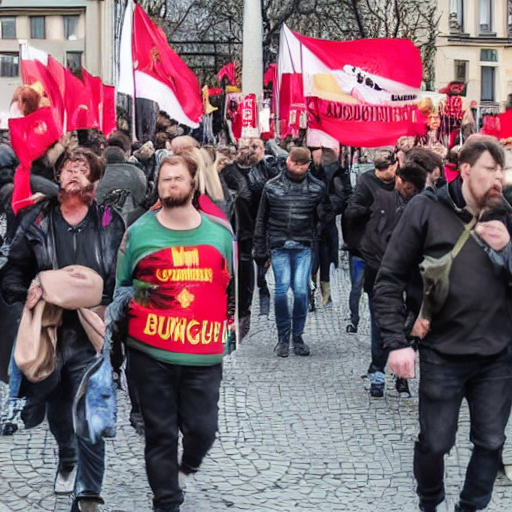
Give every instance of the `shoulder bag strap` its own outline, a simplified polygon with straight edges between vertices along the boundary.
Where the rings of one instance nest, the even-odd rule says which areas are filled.
[[[477,217],[473,217],[470,222],[464,225],[464,229],[457,241],[451,252],[453,260],[455,259],[467,241],[470,235],[471,230],[475,225],[477,221]]]

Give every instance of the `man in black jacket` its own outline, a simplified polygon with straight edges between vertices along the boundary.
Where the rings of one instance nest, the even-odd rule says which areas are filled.
[[[2,283],[2,295],[8,303],[25,302],[25,307],[31,309],[42,295],[41,286],[31,283],[39,271],[63,268],[70,265],[83,265],[96,271],[104,280],[102,306],[111,302],[115,284],[116,256],[124,231],[124,221],[112,208],[99,206],[94,200],[95,185],[104,173],[104,163],[88,149],[78,148],[65,156],[60,167],[58,196],[41,202],[25,214],[12,244]],[[75,434],[72,416],[73,401],[85,371],[96,358],[96,351],[83,328],[76,310],[65,310],[57,334],[57,369],[52,376],[38,384],[24,385],[27,392],[27,405],[22,415],[27,427],[35,426],[44,419],[45,408],[50,429],[59,447],[59,463],[55,486],[55,493],[68,493],[74,490],[71,512],[96,512],[102,500],[100,494],[104,470],[104,443],[101,438],[95,442]],[[74,480],[76,466],[76,483]]]
[[[510,209],[502,202],[502,188],[504,155],[500,145],[490,138],[480,137],[469,140],[460,152],[459,165],[461,178],[441,187],[428,189],[408,204],[389,242],[374,288],[374,307],[376,319],[384,340],[384,346],[389,348],[388,369],[398,377],[413,378],[415,369],[415,353],[404,333],[405,309],[403,305],[403,293],[426,255],[437,258],[451,252],[465,227],[476,219],[480,219],[474,231],[452,262],[446,299],[433,313],[425,331],[413,330],[422,338],[419,349],[420,357],[419,416],[420,432],[414,453],[414,468],[421,511],[433,512],[444,499],[444,456],[454,444],[460,407],[463,397],[467,400],[471,414],[471,437],[474,447],[467,470],[465,482],[456,511],[469,512],[484,509],[490,501],[504,439],[504,431],[512,403],[512,309],[510,275],[493,263],[487,253],[490,247],[496,251],[510,250]],[[489,211],[502,220],[484,221]]]
[[[371,214],[363,237],[361,241],[360,250],[365,262],[364,283],[364,289],[368,296],[372,332],[371,361],[371,383],[370,394],[374,397],[384,397],[385,381],[385,368],[389,352],[383,347],[382,338],[375,322],[375,317],[373,307],[373,289],[376,277],[389,240],[407,202],[424,189],[427,175],[425,168],[412,162],[406,161],[405,165],[396,171],[395,187],[394,191],[378,190],[371,207]],[[396,384],[397,392],[410,393],[406,379],[397,379]]]
[[[287,169],[266,184],[264,188],[257,216],[254,237],[254,259],[262,265],[268,258],[270,248],[271,261],[276,283],[275,294],[275,313],[278,332],[277,355],[281,357],[287,357],[289,353],[290,334],[292,334],[294,354],[305,356],[310,355],[310,349],[303,341],[302,336],[308,309],[308,290],[311,262],[311,245],[316,236],[317,208],[324,198],[326,192],[324,184],[311,176],[308,172],[311,156],[309,149],[300,147],[292,149],[287,159]],[[291,320],[288,305],[287,292],[291,285],[294,295],[293,317]]]

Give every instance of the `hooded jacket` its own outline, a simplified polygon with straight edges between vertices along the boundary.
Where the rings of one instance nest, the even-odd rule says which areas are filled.
[[[421,347],[432,349],[421,354],[423,358],[433,357],[436,352],[443,355],[491,356],[502,352],[512,340],[512,294],[505,269],[496,266],[483,248],[481,240],[473,233],[453,262],[449,277],[450,282],[447,300],[439,313],[433,315],[430,330],[421,343]],[[403,299],[403,291],[411,281],[420,282],[418,266],[424,255],[439,257],[451,251],[467,223],[471,220],[472,216],[466,209],[459,179],[451,183],[438,188],[429,188],[408,203],[391,237],[378,274],[374,289],[374,307],[376,320],[383,337],[384,345],[391,350],[409,346],[404,333],[405,310]],[[510,213],[503,213],[502,218],[510,231]]]

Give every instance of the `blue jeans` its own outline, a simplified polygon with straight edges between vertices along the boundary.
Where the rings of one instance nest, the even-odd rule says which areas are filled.
[[[420,349],[419,422],[420,432],[414,453],[414,472],[418,485],[417,490],[421,503],[427,508],[432,508],[443,501],[445,495],[443,482],[444,474],[444,456],[455,443],[460,406],[464,397],[468,402],[471,424],[470,439],[474,447],[466,472],[464,487],[460,495],[460,503],[466,510],[483,510],[489,503],[500,462],[501,451],[505,440],[504,430],[511,410],[512,394],[512,347],[510,344],[505,351],[495,356],[484,357],[472,356],[444,356],[427,349]]]
[[[22,373],[17,366],[14,359],[14,355],[15,345],[13,345],[11,356],[9,363],[8,371],[9,379],[9,398],[14,399],[19,397],[20,390],[22,381]]]
[[[363,287],[364,273],[365,263],[363,259],[350,253],[349,254],[349,263],[351,283],[351,289],[349,297],[349,304],[351,320],[352,325],[357,327],[359,322],[359,307],[360,299]]]
[[[291,330],[294,337],[301,336],[303,332],[308,311],[309,285],[311,262],[311,248],[302,246],[298,248],[284,248],[271,250],[271,262],[275,278],[275,314],[279,340],[289,340]],[[293,290],[294,300],[292,318],[292,322],[290,318],[287,293],[290,286]]]

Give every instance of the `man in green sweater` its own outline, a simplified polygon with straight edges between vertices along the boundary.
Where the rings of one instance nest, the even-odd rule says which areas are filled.
[[[158,188],[162,209],[148,212],[129,228],[118,257],[117,287],[134,286],[134,296],[129,305],[127,346],[129,374],[136,388],[145,425],[145,456],[148,479],[154,495],[154,512],[178,512],[184,497],[178,482],[179,470],[185,474],[195,473],[214,441],[217,429],[219,389],[222,373],[221,363],[229,329],[228,314],[228,288],[232,275],[232,235],[226,223],[199,211],[193,205],[197,168],[195,161],[185,154],[166,158],[160,164]],[[178,463],[178,430],[183,433],[183,457]]]

